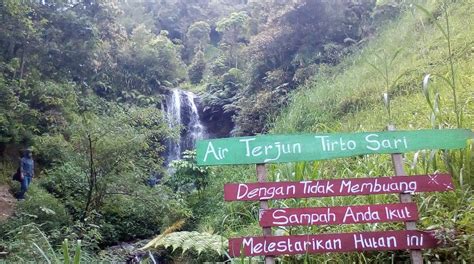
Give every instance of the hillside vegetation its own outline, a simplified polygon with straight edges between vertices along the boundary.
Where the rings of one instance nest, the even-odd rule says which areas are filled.
[[[384,25],[382,29],[353,54],[348,56],[338,65],[319,65],[319,71],[296,92],[290,96],[291,100],[281,114],[274,116],[270,132],[277,134],[286,133],[380,131],[386,130],[388,124],[394,124],[400,130],[451,128],[472,128],[474,123],[474,81],[473,46],[474,42],[473,5],[464,1],[446,2],[446,6],[438,1],[422,1],[419,6],[407,5],[399,18]],[[472,252],[474,244],[472,233],[474,172],[473,142],[466,149],[448,152],[422,151],[405,155],[405,169],[409,175],[439,172],[451,172],[458,190],[450,193],[429,193],[416,195],[421,217],[417,228],[424,229],[438,228],[441,232],[437,235],[447,244],[442,248],[425,251],[424,255],[425,261],[449,263],[471,263],[474,259]],[[388,176],[394,174],[389,154],[364,157],[268,166],[271,181]],[[228,237],[260,234],[257,216],[258,204],[251,205],[236,202],[223,205],[227,209],[214,215],[225,216],[221,228]],[[409,261],[407,252],[373,252],[361,254],[334,254],[280,258],[285,263],[405,263]],[[398,202],[397,195],[380,195],[366,197],[328,198],[276,201],[269,204],[273,207],[298,207],[385,203]],[[279,234],[327,233],[403,229],[402,224],[369,224],[361,225],[283,228],[273,231]],[[217,170],[219,184],[208,193],[221,191],[223,182],[256,182],[254,167],[247,167],[247,171],[231,167]],[[210,205],[221,204],[219,200],[213,200]],[[207,217],[202,223],[207,223],[214,217]],[[455,82],[454,92],[449,82]]]
[[[450,87],[437,74],[451,80],[450,57],[447,40],[443,33],[434,23],[438,22],[446,33],[446,17],[442,5],[436,1],[425,1],[419,5],[428,9],[435,17],[430,17],[421,10],[412,5],[406,7],[405,13],[398,21],[387,24],[381,32],[359,51],[343,60],[340,64],[334,67],[324,67],[293,96],[287,109],[274,122],[273,133],[322,131],[344,131],[383,130],[388,123],[394,123],[401,129],[426,128],[442,128],[457,127],[453,105],[454,99]],[[448,5],[449,26],[452,58],[454,64],[458,106],[464,117],[463,127],[469,128],[473,125],[472,89],[474,28],[472,12],[474,7],[469,3],[462,0]],[[440,112],[435,123],[430,121],[431,111],[423,93],[422,81],[426,74],[431,74],[429,88],[432,100],[437,91],[440,95]],[[383,93],[388,93],[391,104],[391,121],[384,104]]]
[[[4,0],[0,6],[0,190],[16,194],[20,186],[10,178],[16,169],[19,151],[27,147],[33,147],[37,173],[24,201],[8,203],[8,218],[0,221],[0,263],[46,262],[51,263],[116,263],[134,259],[146,263],[202,263],[206,262],[261,263],[263,258],[228,258],[227,238],[260,235],[262,231],[258,223],[259,204],[251,202],[223,202],[224,183],[256,181],[255,166],[197,167],[194,151],[185,151],[181,160],[165,165],[166,143],[178,137],[179,131],[167,125],[165,99],[175,87],[200,94],[200,114],[212,136],[324,132],[384,131],[390,123],[403,130],[474,127],[474,6],[472,1],[444,0],[410,0],[402,1],[346,0],[342,1],[304,0],[280,1],[206,0],[126,1],[108,0],[32,1],[25,4],[12,0]],[[409,175],[443,172],[452,173],[456,187],[455,192],[415,194],[421,218],[416,226],[421,230],[435,229],[444,246],[424,252],[424,261],[434,263],[474,263],[474,143],[471,139],[466,149],[449,151],[425,150],[404,155],[404,167]],[[389,176],[394,174],[390,155],[369,155],[334,160],[267,165],[269,181],[293,181],[340,178]],[[283,256],[277,258],[278,263],[409,263],[408,251],[356,253]],[[270,201],[270,207],[302,207],[355,205],[398,202],[398,194]],[[274,228],[274,235],[309,234],[404,229],[403,223],[370,224]],[[157,175],[161,181],[155,186],[148,181]]]

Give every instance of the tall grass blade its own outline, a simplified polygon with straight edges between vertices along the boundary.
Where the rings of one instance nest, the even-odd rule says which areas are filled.
[[[389,65],[391,66],[395,60],[399,55],[403,49],[404,48],[399,48],[394,54],[391,59]]]
[[[81,258],[81,253],[82,255],[81,248],[81,240],[78,240],[76,246],[75,252],[74,259],[73,263],[76,264],[80,264]]]
[[[149,250],[148,253],[149,257],[153,264],[157,264],[157,263],[153,255]]]
[[[62,244],[63,255],[64,263],[65,264],[69,264],[70,262],[69,250],[69,246],[68,239],[65,239]]]
[[[423,79],[422,87],[423,89],[423,93],[426,99],[426,100],[432,111],[434,110],[433,105],[430,98],[429,85],[430,78],[431,76],[430,74],[426,74]]]
[[[52,246],[49,241],[49,240],[46,236],[44,232],[39,229],[38,226],[34,225],[33,226],[39,233],[43,239],[46,243],[48,247],[48,250],[52,252],[51,253],[54,259],[58,259],[57,258],[56,254]]]
[[[51,261],[46,254],[37,244],[33,242],[33,244],[39,252],[43,257],[48,264],[51,264]]]
[[[430,12],[425,8],[418,4],[414,4],[414,6],[424,13],[426,15],[431,19],[432,19],[433,23],[435,23],[436,27],[440,30],[446,39],[449,39],[449,37],[446,31],[432,14],[431,12]]]
[[[365,62],[370,66],[382,76],[385,76],[385,73],[381,70],[375,65],[367,61]]]

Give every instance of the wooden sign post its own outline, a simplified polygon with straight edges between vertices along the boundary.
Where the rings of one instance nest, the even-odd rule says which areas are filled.
[[[399,153],[395,153],[391,155],[395,173],[396,176],[407,176],[403,166],[403,156]],[[422,264],[423,262],[422,253],[420,249],[410,249],[410,256],[412,264]],[[412,197],[411,193],[400,193],[400,203],[412,203]],[[406,230],[416,230],[416,221],[406,221],[405,226]],[[389,125],[388,128],[389,131],[395,131],[395,125]]]
[[[263,183],[267,181],[267,172],[265,164],[257,164],[256,166],[257,178],[259,183]],[[268,236],[272,236],[272,231],[271,227],[263,227],[263,235],[264,237]],[[268,201],[266,200],[260,200],[260,211],[268,209]],[[274,264],[275,262],[273,256],[265,256],[265,264]]]
[[[416,205],[412,200],[412,194],[416,192],[437,192],[455,190],[450,174],[440,174],[407,176],[403,168],[402,153],[424,149],[449,149],[464,148],[468,139],[474,137],[473,131],[463,129],[403,131],[395,131],[394,126],[389,126],[387,132],[290,135],[278,135],[206,140],[197,141],[197,165],[256,164],[257,183],[232,183],[224,185],[224,200],[229,201],[260,201],[259,222],[263,229],[263,236],[235,238],[229,239],[229,255],[233,257],[243,256],[265,256],[265,264],[275,264],[274,256],[286,254],[311,254],[331,252],[402,250],[409,249],[413,264],[419,264],[423,262],[421,250],[438,246],[438,242],[432,231],[420,231],[416,229],[416,221],[419,217]],[[391,154],[395,173],[395,177],[380,177],[288,182],[267,182],[267,171],[264,163],[320,160],[368,154],[385,154]],[[385,194],[396,193],[400,195],[400,203],[306,208],[268,208],[268,200],[275,199],[304,198]],[[272,226],[327,225],[373,223],[380,222],[405,222],[405,230],[309,235],[272,236]]]

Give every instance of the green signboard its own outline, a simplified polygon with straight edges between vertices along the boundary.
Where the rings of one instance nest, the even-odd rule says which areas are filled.
[[[424,149],[456,149],[465,147],[468,139],[473,138],[473,131],[466,129],[449,129],[445,130],[432,130],[398,131],[351,133],[319,134],[270,135],[203,140],[197,141],[197,165],[253,164],[321,160],[367,154],[402,153]]]

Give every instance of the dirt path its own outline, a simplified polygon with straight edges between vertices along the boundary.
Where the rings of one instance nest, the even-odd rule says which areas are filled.
[[[7,219],[13,212],[14,211],[14,207],[16,203],[16,200],[9,191],[9,187],[6,185],[0,185],[0,221]]]

